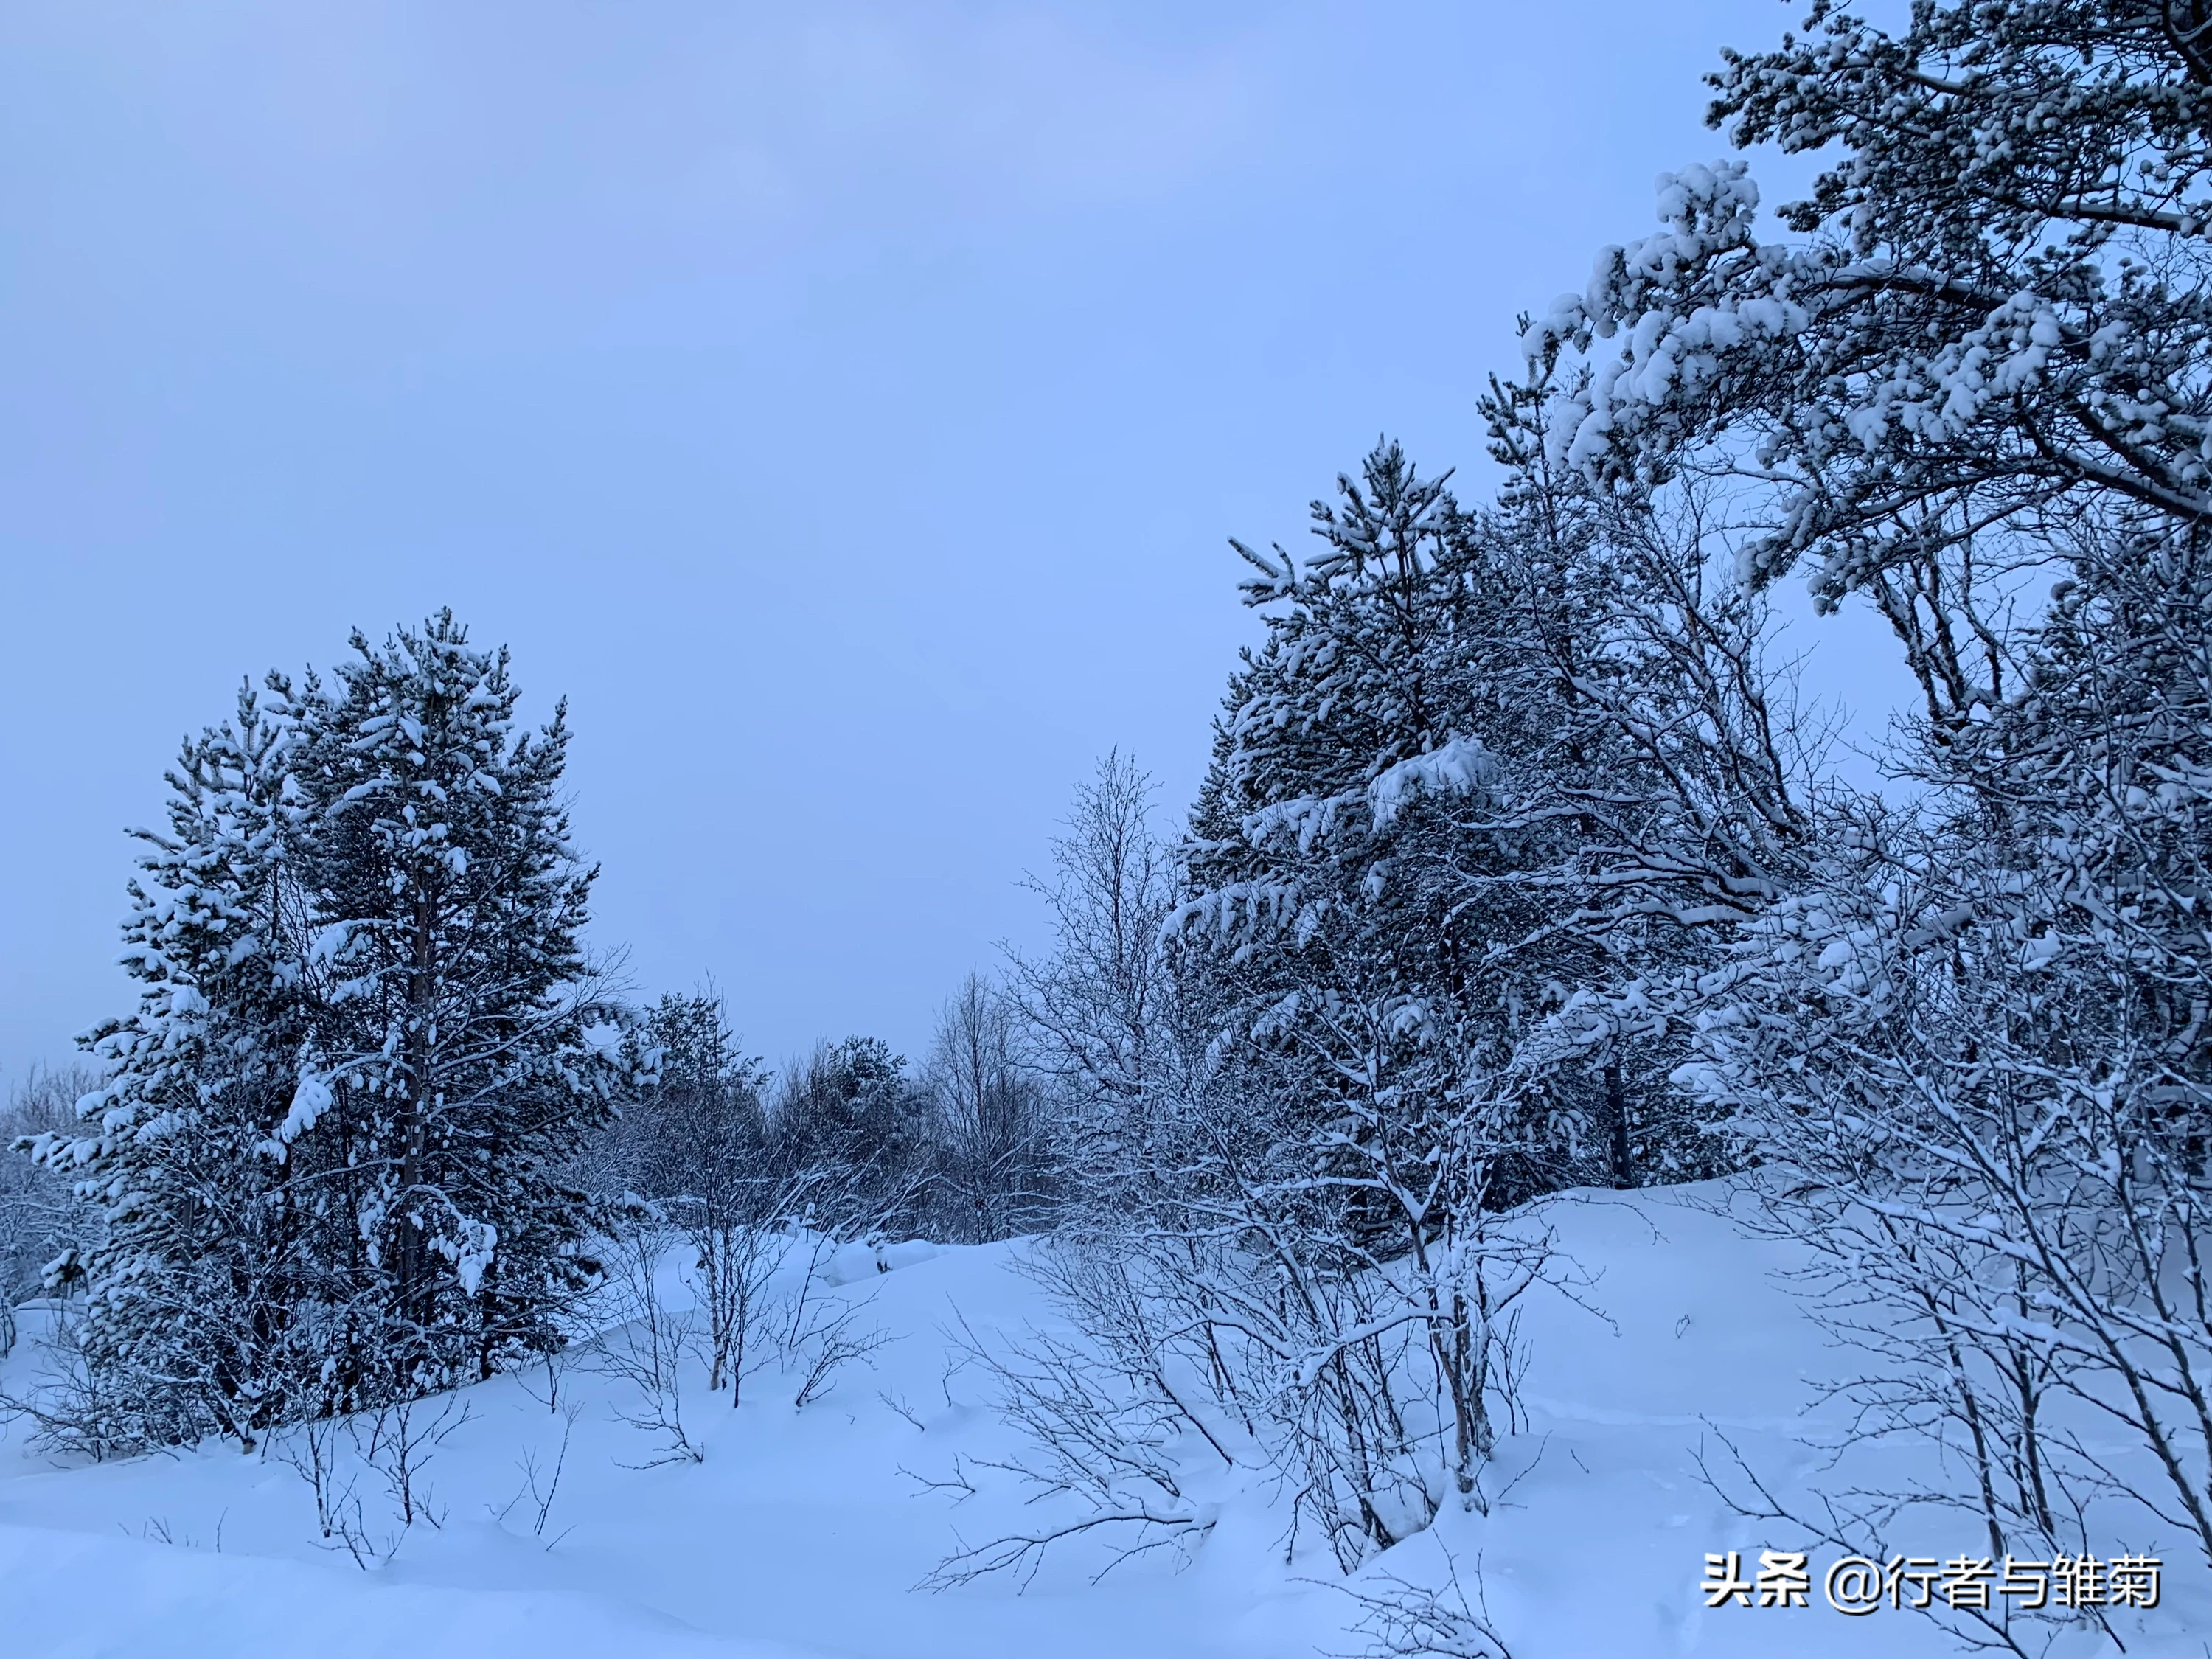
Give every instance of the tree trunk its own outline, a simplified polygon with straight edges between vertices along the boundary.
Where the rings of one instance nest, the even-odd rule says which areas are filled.
[[[419,1216],[413,1212],[413,1197],[427,1176],[427,1123],[431,1103],[435,945],[433,899],[418,887],[414,909],[414,937],[409,988],[407,1050],[409,1067],[405,1114],[402,1127],[401,1204],[398,1299],[404,1317],[419,1331],[428,1328],[432,1310],[427,1307],[428,1240]],[[410,1370],[420,1358],[421,1340],[414,1340],[402,1360],[403,1367]]]
[[[1604,1075],[1610,1143],[1611,1176],[1613,1188],[1625,1189],[1636,1186],[1631,1149],[1627,1103],[1620,1067],[1616,1060],[1606,1066]]]

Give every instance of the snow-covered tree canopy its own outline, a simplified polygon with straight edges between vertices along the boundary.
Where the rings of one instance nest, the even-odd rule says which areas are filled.
[[[1940,720],[2013,690],[2001,640],[2004,572],[2050,561],[2114,531],[2194,534],[2212,509],[2212,301],[2204,289],[2212,211],[2212,41],[2203,6],[2182,0],[2020,0],[2017,3],[1915,4],[1906,32],[1893,37],[1825,0],[1815,0],[1802,36],[1764,53],[1727,52],[1709,117],[1737,143],[1834,155],[1808,197],[1779,213],[1802,241],[1762,241],[1754,224],[1759,193],[1742,161],[1689,167],[1660,179],[1661,234],[1603,252],[1586,292],[1563,297],[1526,335],[1532,355],[1558,343],[1589,352],[1589,374],[1556,438],[1560,458],[1605,478],[1648,482],[1708,469],[1747,484],[1763,505],[1741,550],[1745,574],[1764,582],[1808,561],[1820,601],[1868,592],[1901,634]]]

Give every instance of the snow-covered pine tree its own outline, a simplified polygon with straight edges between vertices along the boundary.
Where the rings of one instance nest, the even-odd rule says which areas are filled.
[[[300,1082],[294,1127],[321,1128],[317,1143],[377,1286],[376,1326],[361,1330],[339,1382],[347,1393],[444,1386],[561,1343],[556,1315],[597,1273],[587,1248],[597,1222],[592,1201],[569,1177],[575,1152],[607,1117],[621,1077],[620,1012],[604,999],[579,941],[595,870],[577,860],[559,791],[568,740],[564,704],[539,732],[518,732],[507,652],[476,648],[448,611],[377,646],[359,634],[330,684],[309,684],[300,697],[299,787],[313,825],[311,885],[319,1012]]]
[[[1340,1000],[1323,1021],[1342,1042],[1346,995],[1439,1075],[1454,1099],[1519,1100],[1525,1126],[1492,1203],[1579,1180],[1710,1174],[1716,1151],[1672,1104],[1668,1023],[1639,986],[1712,964],[1729,931],[1762,913],[1802,863],[1809,823],[1799,797],[1806,764],[1772,704],[1763,606],[1711,570],[1716,554],[1698,491],[1607,489],[1551,463],[1543,439],[1565,397],[1548,382],[1549,360],[1528,386],[1494,384],[1484,406],[1509,483],[1494,510],[1474,519],[1385,447],[1340,507],[1316,507],[1330,551],[1299,574],[1279,550],[1250,593],[1274,611],[1268,641],[1238,675],[1198,817],[1182,932],[1214,945],[1223,987],[1294,1048],[1326,986]],[[1380,1081],[1389,1066],[1339,1056],[1325,1069]],[[1625,1071],[1647,1100],[1628,1134]],[[1345,976],[1370,972],[1389,988],[1358,996]],[[1302,1095],[1327,1099],[1334,1085],[1309,1079]]]
[[[592,1151],[599,1169],[594,1189],[610,1199],[629,1193],[651,1200],[713,1194],[774,1178],[777,1157],[771,1142],[763,1095],[769,1076],[758,1059],[741,1053],[719,993],[710,990],[688,994],[664,994],[628,1036],[631,1066],[650,1079],[623,1104],[622,1119]]]
[[[1519,876],[1559,862],[1572,816],[1526,809],[1540,776],[1564,761],[1557,684],[1532,634],[1531,588],[1444,489],[1386,443],[1314,518],[1325,550],[1303,570],[1287,552],[1238,549],[1259,573],[1246,591],[1269,614],[1269,635],[1235,676],[1186,854],[1189,891],[1171,924],[1179,971],[1218,1012],[1219,1073],[1189,1099],[1176,1170],[1157,1187],[1155,1228],[1224,1241],[1278,1284],[1281,1328],[1265,1346],[1327,1357],[1262,1383],[1316,1522],[1347,1565],[1423,1526],[1448,1490],[1473,1503],[1489,1447],[1503,1308],[1541,1258],[1492,1237],[1498,1212],[1578,1177],[1588,1139],[1553,1080],[1516,1074],[1516,1041],[1602,960],[1602,949],[1567,926],[1572,903]],[[1232,1323],[1268,1297],[1232,1286],[1225,1257],[1208,1283]]]
[[[1502,875],[1556,862],[1559,822],[1515,812],[1563,727],[1554,684],[1534,638],[1529,588],[1501,562],[1439,480],[1423,480],[1395,444],[1369,456],[1359,481],[1342,480],[1340,504],[1316,503],[1314,519],[1326,550],[1301,571],[1288,553],[1238,549],[1261,573],[1245,585],[1250,603],[1271,609],[1268,638],[1236,676],[1194,819],[1180,934],[1213,957],[1249,1029],[1304,1079],[1292,1091],[1333,1120],[1346,1094],[1383,1091],[1406,1112],[1419,1093],[1448,1116],[1469,1078],[1508,1066],[1513,1033],[1543,1010],[1547,981],[1579,979],[1549,959],[1532,983],[1514,948],[1553,931],[1546,904]],[[1568,1154],[1535,1138],[1506,1183],[1521,1194],[1553,1184],[1557,1174],[1536,1168]],[[1415,1087],[1401,1067],[1434,1073]]]
[[[187,741],[169,781],[167,833],[138,831],[147,848],[131,888],[123,966],[141,985],[138,1011],[89,1033],[86,1042],[113,1070],[105,1085],[79,1103],[89,1133],[45,1133],[33,1145],[48,1167],[70,1172],[105,1212],[104,1237],[88,1251],[64,1255],[48,1269],[49,1282],[85,1289],[79,1332],[87,1384],[46,1420],[62,1439],[98,1451],[228,1434],[247,1443],[301,1407],[301,1390],[316,1370],[330,1313],[352,1293],[317,1249],[314,1198],[287,1152],[301,1050],[314,1024],[303,963],[312,926],[301,878],[310,824],[289,774],[298,735],[281,682],[263,694],[242,689],[234,721]]]
[[[113,1074],[82,1103],[90,1133],[40,1136],[36,1153],[104,1207],[104,1237],[52,1270],[85,1288],[82,1388],[47,1415],[54,1431],[97,1450],[230,1434],[246,1441],[289,1418],[448,1383],[561,1341],[554,1315],[595,1273],[586,1250],[596,1216],[566,1171],[623,1076],[619,1010],[601,1000],[578,941],[592,872],[575,860],[558,796],[566,727],[518,736],[506,655],[475,650],[447,612],[373,649],[362,637],[331,685],[278,677],[242,695],[236,720],[187,744],[171,781],[168,833],[150,835],[126,928],[125,966],[143,984],[139,1011],[88,1039]]]

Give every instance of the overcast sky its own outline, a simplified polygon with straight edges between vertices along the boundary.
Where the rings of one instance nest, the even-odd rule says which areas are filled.
[[[526,3],[301,5],[0,0],[0,1079],[69,1056],[72,1034],[132,1000],[114,960],[133,824],[157,820],[163,769],[185,731],[224,716],[241,675],[337,658],[352,625],[376,633],[451,604],[483,641],[510,643],[533,713],[569,697],[577,835],[603,866],[594,933],[647,993],[717,981],[750,1047],[775,1060],[824,1035],[874,1031],[915,1054],[957,976],[1040,929],[1020,873],[1042,866],[1072,785],[1116,744],[1157,772],[1171,812],[1188,801],[1237,645],[1253,635],[1225,540],[1302,538],[1306,504],[1386,431],[1480,489],[1482,377],[1512,362],[1513,315],[1584,283],[1596,247],[1646,232],[1654,173],[1722,151],[1699,119],[1717,46],[1765,45],[1796,17],[1770,0],[1392,4]],[[1821,635],[1816,688],[1879,696],[1887,662],[1849,620]]]

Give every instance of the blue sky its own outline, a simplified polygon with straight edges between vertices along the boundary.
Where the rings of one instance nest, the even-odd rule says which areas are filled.
[[[1481,380],[1513,362],[1513,315],[1583,284],[1597,247],[1645,231],[1656,172],[1719,153],[1698,80],[1723,44],[1765,45],[1796,18],[1770,0],[1670,4],[878,5],[144,4],[9,0],[0,9],[0,1079],[68,1055],[70,1034],[130,1001],[113,961],[132,823],[154,822],[179,736],[224,714],[241,675],[337,657],[351,625],[376,633],[450,603],[484,640],[508,641],[537,713],[570,698],[576,830],[603,868],[595,934],[647,992],[716,980],[750,1047],[776,1059],[823,1035],[876,1031],[914,1053],[957,977],[1039,930],[1020,872],[1041,866],[1071,786],[1116,744],[1157,771],[1170,811],[1188,800],[1235,647],[1252,635],[1224,539],[1300,537],[1306,504],[1386,430],[1480,490]],[[1846,620],[1819,638],[1814,690],[1882,686],[1869,632]]]

